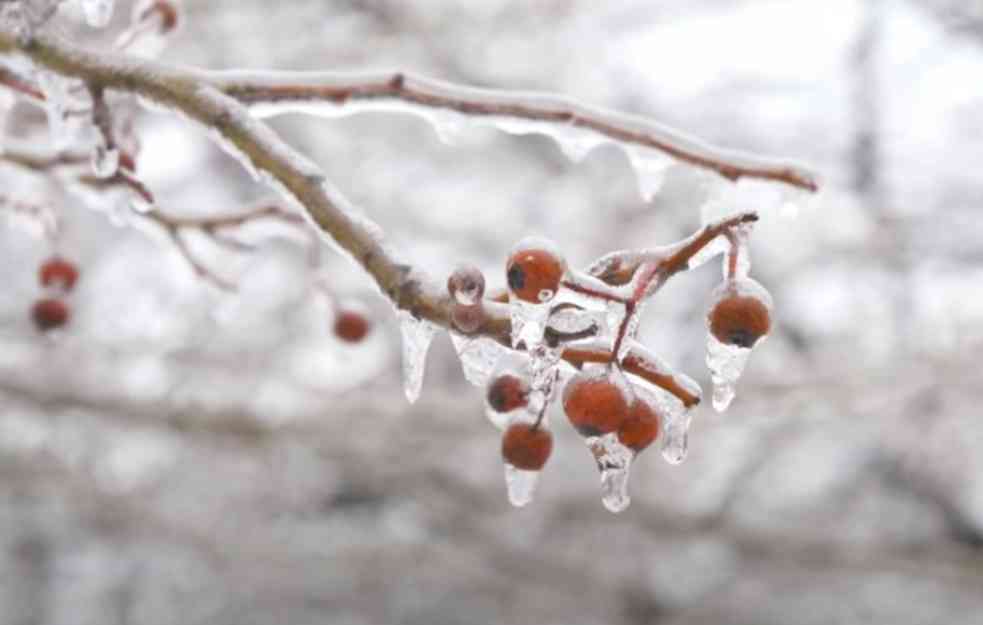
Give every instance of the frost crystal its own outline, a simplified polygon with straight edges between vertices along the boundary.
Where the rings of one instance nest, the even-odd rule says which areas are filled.
[[[81,3],[86,23],[93,28],[103,28],[108,24],[112,16],[114,7],[114,0],[81,0]]]
[[[507,490],[510,503],[516,507],[521,507],[526,505],[532,501],[537,483],[539,478],[540,471],[529,471],[518,469],[509,463],[505,463],[504,467]]]
[[[584,440],[593,454],[600,472],[601,494],[602,503],[610,512],[618,513],[626,509],[630,504],[630,497],[627,491],[631,462],[635,454],[628,448],[620,443],[616,433],[610,433],[600,437],[591,437]]]
[[[422,386],[425,370],[426,356],[438,327],[428,321],[415,319],[410,313],[401,310],[398,315],[402,337],[402,365],[404,384],[404,391],[409,402],[413,403],[418,399]]]

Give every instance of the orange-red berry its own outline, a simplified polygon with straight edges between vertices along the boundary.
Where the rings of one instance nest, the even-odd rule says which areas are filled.
[[[638,453],[642,451],[655,441],[660,431],[660,419],[653,406],[648,402],[640,398],[636,398],[629,408],[628,415],[618,429],[618,439],[622,444]]]
[[[41,331],[49,331],[63,326],[68,322],[70,315],[70,310],[67,304],[63,300],[52,298],[37,300],[32,309],[32,318],[37,328]]]
[[[337,337],[345,342],[356,343],[361,341],[368,333],[370,329],[370,324],[367,318],[360,313],[352,311],[340,311],[336,317],[334,327],[334,332]]]
[[[500,413],[506,413],[528,405],[529,386],[524,380],[513,374],[503,374],[494,379],[489,386],[487,392],[487,402],[492,409]]]
[[[617,430],[628,415],[628,402],[622,389],[616,384],[605,377],[591,376],[580,374],[569,381],[564,389],[563,400],[564,410],[570,422],[582,436],[598,436]]]
[[[537,471],[543,468],[551,453],[553,444],[551,433],[546,429],[525,423],[516,423],[509,426],[503,436],[502,443],[502,455],[504,460],[518,469],[530,471]]]
[[[78,280],[79,272],[75,264],[59,256],[52,256],[43,262],[39,270],[39,280],[42,286],[48,287],[53,286],[57,286],[66,291],[70,291]]]
[[[546,249],[532,248],[524,248],[516,251],[510,256],[507,265],[507,282],[511,292],[520,299],[527,302],[538,303],[549,301],[558,291],[565,268],[563,260],[554,253]]]
[[[762,336],[768,335],[771,323],[768,307],[757,297],[746,295],[730,294],[718,301],[713,307],[708,316],[710,332],[722,343],[750,349]]]

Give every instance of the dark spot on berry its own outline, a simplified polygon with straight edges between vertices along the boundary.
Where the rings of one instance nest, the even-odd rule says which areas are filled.
[[[512,290],[520,290],[524,288],[525,284],[525,275],[522,269],[518,266],[514,266],[509,269],[507,276],[507,279],[509,286]]]
[[[739,329],[732,331],[729,335],[729,343],[736,346],[744,348],[751,348],[755,341],[754,335],[748,330]]]

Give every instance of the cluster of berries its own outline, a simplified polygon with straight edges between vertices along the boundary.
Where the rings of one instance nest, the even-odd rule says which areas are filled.
[[[617,357],[612,354],[608,362],[582,367],[568,378],[562,393],[562,406],[569,423],[588,442],[603,473],[606,465],[605,441],[616,441],[630,457],[637,456],[657,440],[671,417],[666,408],[647,388],[626,376]],[[537,390],[528,369],[500,369],[489,381],[486,391],[487,407],[498,416],[492,419],[504,429],[501,446],[502,459],[515,470],[537,473],[545,466],[553,451],[553,437],[543,419],[547,405],[554,395],[550,389],[536,397]],[[770,305],[752,290],[740,288],[741,280],[732,278],[724,283],[707,315],[707,327],[718,342],[736,348],[749,349],[770,331]],[[539,246],[527,243],[518,246],[509,257],[506,267],[506,280],[513,305],[539,305],[548,303],[565,287],[576,288],[563,258],[547,245]],[[448,290],[452,299],[451,315],[455,328],[471,334],[487,320],[481,304],[485,286],[483,274],[475,268],[464,267],[455,271],[448,280]],[[537,358],[527,344],[531,360]]]
[[[32,320],[39,331],[46,332],[60,328],[67,324],[71,315],[71,310],[65,298],[70,294],[79,278],[79,270],[75,264],[59,256],[55,255],[44,261],[39,268],[38,276],[41,286],[47,291],[46,295],[35,302],[31,310]]]

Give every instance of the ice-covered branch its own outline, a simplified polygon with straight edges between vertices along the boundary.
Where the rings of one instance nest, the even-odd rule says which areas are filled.
[[[449,327],[449,298],[408,265],[400,262],[385,246],[381,232],[375,224],[362,217],[326,179],[316,165],[281,140],[268,126],[254,118],[245,106],[210,85],[202,73],[123,56],[94,53],[49,36],[39,35],[21,44],[12,32],[0,29],[0,53],[21,52],[49,71],[81,80],[91,87],[133,93],[193,120],[210,130],[223,147],[233,153],[266,184],[295,201],[330,241],[338,245],[366,270],[395,305],[416,317]],[[509,321],[506,315],[491,315],[483,332],[507,341]]]
[[[525,93],[475,88],[453,84],[403,72],[363,73],[319,72],[315,73],[226,71],[202,73],[203,78],[263,116],[293,111],[314,112],[331,116],[368,109],[421,109],[424,116],[430,117],[432,111],[483,118],[508,131],[545,133],[563,143],[565,135],[578,132],[625,146],[657,151],[693,166],[711,170],[732,181],[742,178],[755,178],[779,182],[812,191],[818,188],[813,174],[798,164],[753,156],[712,146],[680,132],[645,118],[585,105],[565,97],[541,93]],[[597,142],[572,135],[569,140],[593,146]],[[532,124],[516,127],[516,121]]]

